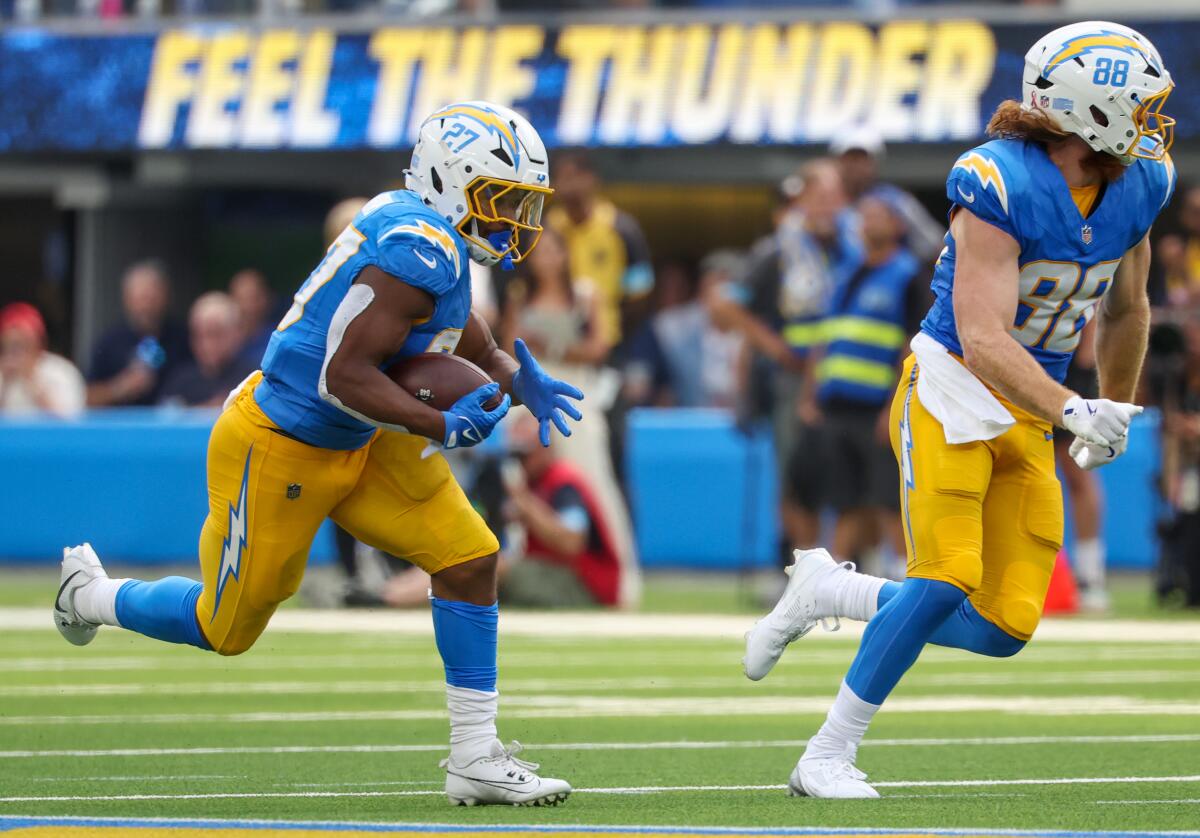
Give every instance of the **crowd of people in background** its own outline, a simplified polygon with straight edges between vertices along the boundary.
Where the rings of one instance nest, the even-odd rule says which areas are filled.
[[[459,455],[495,530],[504,531],[512,591],[536,563],[555,566],[561,603],[631,604],[639,597],[636,550],[622,476],[624,420],[630,409],[665,406],[727,410],[748,433],[769,429],[777,452],[781,547],[825,543],[839,560],[858,561],[877,574],[903,574],[904,539],[898,511],[899,484],[888,414],[903,359],[930,303],[929,281],[946,229],[912,194],[877,177],[885,146],[876,132],[844,131],[825,157],[806,162],[779,185],[771,230],[746,250],[716,249],[695,263],[655,258],[636,219],[605,197],[597,170],[584,152],[560,152],[554,161],[555,196],[538,248],[511,273],[472,266],[474,300],[504,347],[522,336],[553,375],[579,384],[588,394],[588,410],[573,434],[544,456],[524,445],[515,421],[506,447]],[[191,302],[184,321],[172,318],[172,282],[163,264],[145,260],[128,266],[121,280],[121,319],[94,343],[81,370],[48,349],[46,324],[35,306],[15,302],[0,309],[0,413],[76,416],[88,408],[164,405],[214,408],[258,366],[286,302],[260,270],[248,266]],[[1160,597],[1200,606],[1200,573],[1191,568],[1200,552],[1200,236],[1200,186],[1180,193],[1178,223],[1156,242],[1155,321],[1140,401],[1162,409],[1163,556],[1157,586]],[[1074,529],[1072,558],[1087,606],[1105,609],[1102,497],[1095,474],[1082,472],[1064,455],[1059,458]],[[426,582],[403,570],[374,585],[362,585],[361,548],[344,532],[338,537],[351,603],[409,605],[423,597]],[[1085,395],[1096,392],[1094,361],[1086,334],[1067,385]],[[367,199],[351,197],[331,208],[324,228],[327,243],[349,224]]]

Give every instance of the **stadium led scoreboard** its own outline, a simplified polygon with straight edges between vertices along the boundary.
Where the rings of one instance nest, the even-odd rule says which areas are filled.
[[[366,30],[213,24],[167,28],[151,33],[78,34],[36,29],[10,29],[0,36],[0,151],[183,149],[402,149],[410,146],[421,118],[447,101],[476,97],[514,106],[528,114],[550,146],[656,147],[711,144],[784,145],[822,143],[847,125],[872,124],[891,142],[959,142],[977,138],[993,106],[1019,88],[1023,54],[1045,25],[993,24],[967,19],[899,20],[873,25],[858,21],[677,22],[671,22],[386,26]],[[1159,46],[1177,79],[1194,78],[1200,59],[1188,46],[1200,37],[1200,20],[1138,24]],[[1167,108],[1180,117],[1180,139],[1196,135],[1200,95],[1181,84]]]

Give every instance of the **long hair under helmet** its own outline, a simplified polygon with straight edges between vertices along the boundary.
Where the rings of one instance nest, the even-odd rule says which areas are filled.
[[[1042,37],[1026,54],[1022,85],[1022,109],[1045,113],[1064,131],[1081,137],[1092,149],[1112,155],[1128,165],[1134,158],[1163,159],[1173,141],[1175,120],[1161,110],[1174,85],[1155,46],[1143,35],[1124,25],[1099,20],[1066,25]]]
[[[478,100],[447,105],[426,118],[420,127],[409,168],[405,171],[407,188],[415,192],[464,237],[472,260],[484,265],[501,264],[505,269],[524,259],[536,244],[542,230],[541,219],[545,197],[554,191],[549,187],[548,157],[543,142],[529,121],[510,108]],[[479,224],[503,223],[507,229],[501,232],[484,233]]]

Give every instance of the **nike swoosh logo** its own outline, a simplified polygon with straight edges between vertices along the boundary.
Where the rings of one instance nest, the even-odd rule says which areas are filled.
[[[60,602],[63,591],[75,576],[79,575],[83,571],[75,571],[63,582],[58,591],[55,601],[55,610],[61,613],[67,613],[65,609],[62,608]]]
[[[426,265],[431,269],[437,269],[437,264],[435,260],[431,258],[428,258],[421,253],[420,252],[416,252],[417,257]]]
[[[488,780],[451,771],[449,773],[474,782],[500,789],[518,789],[524,786],[534,786],[534,781],[530,780],[522,782],[507,782],[495,780]]]
[[[967,193],[962,190],[961,187],[956,187],[959,194],[967,203],[973,203],[975,199],[975,195],[973,191],[971,193]]]

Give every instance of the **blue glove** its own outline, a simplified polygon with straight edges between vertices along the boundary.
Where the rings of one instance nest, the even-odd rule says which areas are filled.
[[[513,379],[512,391],[539,421],[539,439],[544,448],[550,445],[550,421],[554,424],[566,438],[572,434],[563,413],[578,421],[583,415],[567,398],[582,400],[585,396],[578,388],[549,376],[533,357],[523,340],[517,339],[514,345],[516,359],[521,365]]]
[[[474,446],[488,437],[499,422],[507,413],[511,404],[511,397],[506,394],[500,404],[491,410],[487,410],[482,406],[499,392],[499,384],[493,382],[482,386],[461,398],[447,411],[443,411],[445,426],[445,437],[442,447],[449,449]]]

